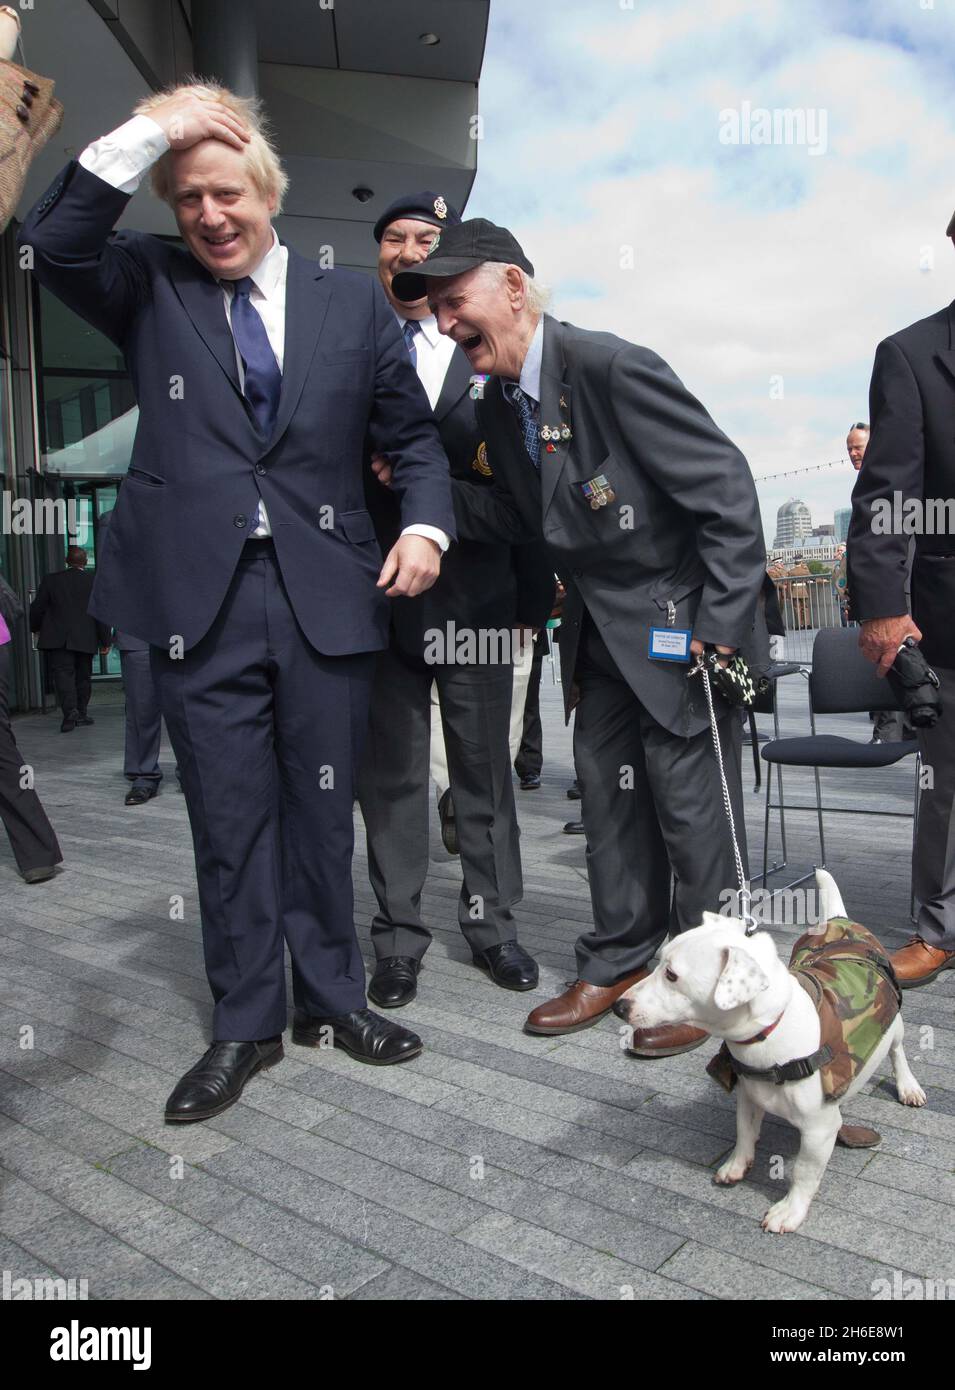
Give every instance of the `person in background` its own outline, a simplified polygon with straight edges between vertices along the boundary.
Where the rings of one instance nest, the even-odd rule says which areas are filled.
[[[27,767],[17,746],[10,719],[8,691],[11,655],[11,633],[4,614],[0,610],[0,813],[20,874],[28,884],[51,879],[63,857],[56,836],[33,785],[32,770]]]
[[[943,711],[934,727],[917,729],[920,755],[933,777],[921,794],[911,880],[918,907],[915,935],[890,957],[902,989],[921,987],[955,966],[955,627],[955,536],[926,527],[917,535],[872,526],[875,503],[900,501],[904,515],[909,500],[919,503],[955,496],[955,454],[952,443],[955,414],[955,379],[951,366],[951,345],[955,338],[955,305],[950,305],[884,339],[876,349],[869,394],[872,437],[852,495],[852,515],[848,538],[848,583],[853,616],[861,625],[859,647],[884,678],[904,640],[911,635],[940,679]],[[955,215],[945,232],[955,243]]]
[[[869,719],[874,724],[870,742],[875,745],[914,737],[914,733],[907,725],[900,711],[882,710],[869,712]],[[870,436],[870,425],[860,420],[850,427],[846,441],[846,445],[850,460],[857,474],[861,471]],[[842,569],[844,581],[842,589],[846,615],[844,626],[848,624],[848,609],[851,597],[848,588],[848,557],[846,548]]]
[[[433,937],[421,914],[421,896],[429,866],[429,783],[437,782],[443,843],[450,853],[461,853],[462,879],[457,918],[475,963],[499,987],[523,992],[538,984],[538,965],[517,941],[513,910],[523,893],[519,840],[508,745],[512,687],[511,660],[477,659],[457,661],[455,648],[429,658],[429,634],[498,632],[546,622],[554,584],[542,547],[493,543],[464,542],[451,547],[435,585],[420,597],[393,605],[389,648],[379,654],[372,693],[368,742],[357,788],[367,835],[370,880],[379,905],[370,929],[377,960],[368,995],[381,1007],[398,1008],[415,998],[420,965]],[[466,488],[483,491],[492,487],[494,462],[476,425],[473,371],[463,350],[440,334],[426,299],[402,304],[390,293],[394,275],[424,262],[436,241],[460,224],[460,216],[440,193],[425,191],[401,196],[381,213],[373,231],[378,244],[378,277],[433,413],[453,476]],[[370,459],[366,493],[381,545],[391,544],[399,520],[394,497],[376,483]],[[440,703],[440,727],[432,733],[432,690]]]
[[[62,712],[61,732],[71,732],[79,725],[92,725],[95,721],[87,714],[92,691],[92,662],[97,651],[108,652],[111,638],[110,628],[89,615],[88,606],[93,587],[93,575],[87,571],[87,551],[73,544],[67,551],[67,569],[44,576],[30,609],[30,629],[39,635],[37,648],[47,652],[57,700]]]

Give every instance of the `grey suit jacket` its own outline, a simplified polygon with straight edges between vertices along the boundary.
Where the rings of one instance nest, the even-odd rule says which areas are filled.
[[[573,437],[542,444],[540,477],[524,449],[518,422],[496,379],[489,383],[478,411],[496,484],[491,489],[453,487],[459,534],[477,539],[497,534],[515,543],[543,535],[568,592],[559,643],[567,717],[584,605],[627,682],[657,722],[675,734],[694,735],[709,722],[700,678],[687,679],[688,665],[649,659],[650,628],[672,622],[705,642],[736,647],[757,667],[762,663],[764,626],[757,622],[757,604],[765,573],[765,549],[755,486],[745,459],[665,363],[653,352],[612,335],[587,331],[545,316],[541,389],[540,426],[569,425]],[[603,474],[615,495],[610,504],[593,509],[582,485]],[[717,699],[720,714],[730,708]]]

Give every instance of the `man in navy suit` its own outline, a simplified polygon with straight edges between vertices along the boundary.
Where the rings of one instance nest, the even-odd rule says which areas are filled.
[[[374,279],[305,261],[278,241],[271,224],[288,183],[253,104],[215,86],[193,86],[148,98],[131,121],[89,147],[59,175],[20,231],[40,282],[123,348],[141,412],[131,462],[108,530],[90,607],[95,615],[148,642],[162,709],[179,764],[194,839],[206,966],[215,1003],[213,1045],[175,1088],[165,1109],[168,1121],[205,1120],[236,1101],[250,1075],[281,1060],[286,1011],[283,938],[292,957],[296,1043],[339,1046],[359,1060],[381,1064],[405,1060],[422,1050],[418,1036],[366,1010],[363,963],[354,930],[351,873],[354,780],[362,748],[375,653],[386,646],[389,602],[418,594],[433,584],[454,528],[446,457],[392,312]],[[363,497],[362,466],[366,444],[391,460],[403,529],[383,563]],[[150,166],[154,189],[174,209],[184,249],[148,235],[110,231]]]

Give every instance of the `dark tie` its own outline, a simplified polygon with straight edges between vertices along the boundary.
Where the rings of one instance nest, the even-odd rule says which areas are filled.
[[[405,320],[403,327],[403,338],[413,366],[417,367],[417,351],[415,341],[415,336],[420,330],[420,325],[418,321]]]
[[[527,452],[537,471],[540,472],[540,438],[535,407],[532,401],[516,383],[508,382],[503,387],[505,396],[514,407],[518,415]]]
[[[244,376],[244,393],[251,406],[262,434],[268,439],[272,434],[280,397],[282,377],[262,319],[250,299],[253,283],[251,277],[244,277],[233,282],[234,288],[231,322],[234,339],[243,362]]]

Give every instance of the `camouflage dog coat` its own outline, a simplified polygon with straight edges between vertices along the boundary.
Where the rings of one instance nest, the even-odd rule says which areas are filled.
[[[814,1002],[820,1018],[821,1032],[820,1047],[814,1054],[767,1069],[753,1068],[733,1057],[725,1042],[706,1068],[709,1074],[728,1090],[732,1090],[740,1074],[784,1084],[819,1072],[826,1100],[838,1101],[871,1056],[900,1010],[901,994],[891,963],[877,939],[865,928],[844,918],[833,918],[822,932],[807,932],[794,944],[789,969]]]

